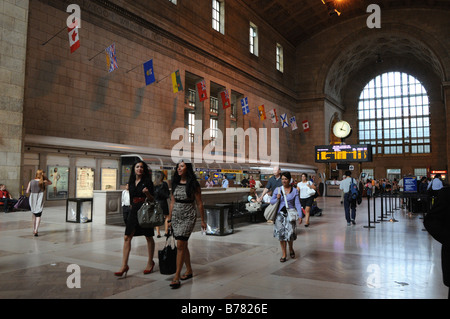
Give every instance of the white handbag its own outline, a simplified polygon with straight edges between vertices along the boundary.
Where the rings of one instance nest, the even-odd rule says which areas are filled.
[[[314,195],[315,195],[316,191],[313,189],[308,187],[307,192],[308,197],[310,197]]]
[[[283,194],[283,195],[285,202],[286,209],[288,214],[288,218],[289,222],[295,222],[299,217],[297,210],[294,208],[289,208],[285,192],[284,193],[284,188],[283,186],[281,187]]]

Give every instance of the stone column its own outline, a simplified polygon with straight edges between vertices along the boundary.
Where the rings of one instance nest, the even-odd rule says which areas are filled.
[[[10,192],[14,197],[18,196],[20,191],[21,175],[21,168],[23,161],[23,124],[24,92],[27,36],[28,20],[29,0],[13,0],[11,1],[0,1],[0,125],[1,129],[0,134],[0,183],[5,184]]]

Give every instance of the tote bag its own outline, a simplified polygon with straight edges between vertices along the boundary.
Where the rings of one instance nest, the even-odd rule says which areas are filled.
[[[169,230],[169,234],[166,240],[165,247],[161,250],[158,251],[159,265],[160,269],[160,273],[167,275],[173,274],[176,272],[176,268],[177,250],[173,234],[173,230]]]
[[[276,217],[276,215],[278,211],[279,203],[280,202],[278,199],[277,202],[275,204],[271,204],[265,209],[264,213],[264,217],[265,217],[267,221],[274,221]]]

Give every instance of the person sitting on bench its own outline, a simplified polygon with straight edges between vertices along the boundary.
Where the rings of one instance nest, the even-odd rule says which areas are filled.
[[[6,188],[6,185],[2,184],[0,184],[0,202],[2,202],[4,206],[4,212],[7,213],[8,213],[10,205],[12,208],[17,202],[17,200],[13,198]]]

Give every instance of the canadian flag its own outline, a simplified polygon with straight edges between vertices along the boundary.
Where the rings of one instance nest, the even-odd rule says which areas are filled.
[[[80,46],[79,31],[78,24],[76,21],[73,25],[73,27],[69,27],[68,30],[68,31],[70,46],[71,53],[75,52]]]
[[[309,123],[306,119],[305,121],[302,121],[302,124],[304,132],[306,132],[310,130]]]

